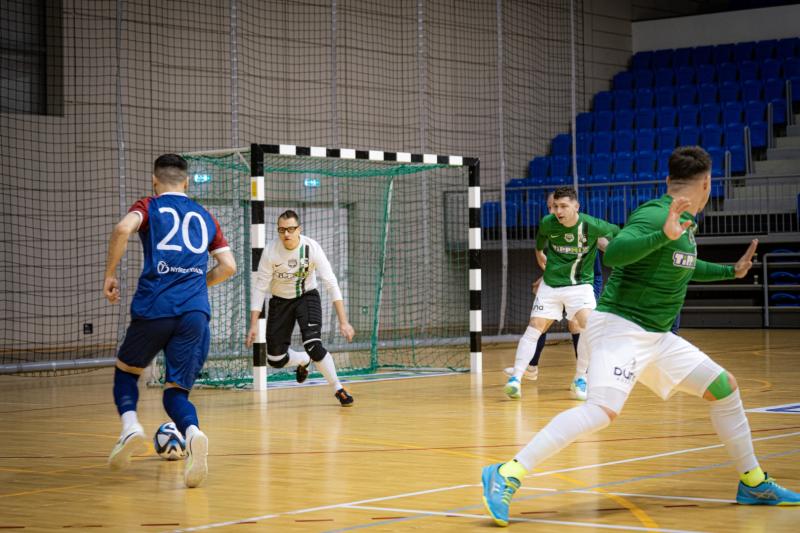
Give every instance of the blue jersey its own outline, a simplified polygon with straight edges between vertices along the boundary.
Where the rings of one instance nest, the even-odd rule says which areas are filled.
[[[128,211],[138,213],[142,218],[138,231],[143,246],[144,262],[137,289],[131,304],[131,319],[153,319],[179,316],[191,311],[200,311],[210,315],[206,277],[209,255],[230,249],[216,220],[204,207],[190,199],[184,193],[166,193],[161,195],[144,198],[136,202]]]

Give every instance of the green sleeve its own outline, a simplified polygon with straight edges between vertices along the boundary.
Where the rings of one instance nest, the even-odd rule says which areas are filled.
[[[610,267],[621,267],[636,262],[640,260],[659,248],[670,242],[670,240],[659,225],[650,220],[639,211],[632,217],[621,231],[610,242],[603,256],[603,263]]]
[[[548,217],[551,215],[547,215],[541,220],[537,234],[536,239],[536,249],[541,251],[545,249],[548,239],[549,224]]]
[[[596,230],[599,237],[607,237],[611,238],[615,236],[621,232],[620,227],[616,225],[595,217],[587,216],[588,221]]]
[[[722,265],[704,261],[697,259],[695,269],[692,277],[692,281],[717,281],[733,279],[735,278],[735,274],[733,266],[727,265]]]

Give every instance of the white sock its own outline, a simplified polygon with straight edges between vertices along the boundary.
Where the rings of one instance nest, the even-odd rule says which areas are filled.
[[[290,348],[289,347],[288,352],[289,360],[286,366],[296,366],[300,365],[307,366],[311,361],[309,355],[304,351],[296,351]]]
[[[333,358],[330,353],[326,353],[325,357],[320,361],[316,362],[316,365],[327,381],[333,387],[334,391],[338,391],[342,386],[337,375]]]
[[[720,400],[710,402],[710,412],[712,425],[723,443],[728,453],[733,460],[739,473],[743,473],[758,468],[758,462],[755,456],[749,424],[745,414],[738,388],[728,396]]]
[[[126,433],[133,425],[139,424],[137,415],[136,411],[131,410],[125,412],[121,415],[122,427],[123,425],[122,434]]]
[[[520,339],[517,348],[515,360],[513,378],[521,379],[530,361],[532,356],[535,352],[538,340],[541,335],[540,331],[529,325]]]
[[[593,433],[608,426],[610,422],[608,414],[599,406],[592,404],[583,404],[583,405],[570,409],[561,413],[554,418],[541,430],[532,439],[514,458],[528,471],[556,453],[581,436]]]
[[[196,433],[200,432],[199,428],[198,427],[194,425],[190,425],[186,430],[185,434],[185,438],[187,441],[191,439]]]
[[[578,342],[577,347],[576,374],[575,379],[582,377],[586,378],[589,364],[589,353],[588,348],[584,339],[584,334],[581,334],[581,337]]]

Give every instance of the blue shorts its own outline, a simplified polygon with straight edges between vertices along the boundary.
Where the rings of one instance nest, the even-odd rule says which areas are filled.
[[[136,319],[131,321],[124,340],[118,352],[118,359],[127,365],[138,368],[146,368],[160,351],[164,350],[166,362],[166,382],[174,383],[187,390],[191,389],[207,358],[210,344],[209,317],[204,313],[197,310],[175,317],[148,320]]]

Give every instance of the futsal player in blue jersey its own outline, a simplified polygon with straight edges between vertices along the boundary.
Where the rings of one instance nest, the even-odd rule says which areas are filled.
[[[180,155],[166,154],[156,158],[152,179],[154,195],[138,200],[115,227],[110,237],[103,292],[112,304],[120,301],[119,286],[115,271],[126,249],[129,236],[138,231],[144,254],[143,267],[131,305],[131,322],[117,356],[113,390],[114,400],[122,422],[122,433],[108,460],[112,470],[128,467],[132,454],[144,444],[146,436],[137,416],[138,380],[143,371],[161,350],[165,352],[166,372],[163,407],[187,440],[187,457],[184,476],[186,487],[196,487],[207,478],[208,437],[200,430],[195,406],[189,401],[189,393],[207,357],[210,343],[208,288],[230,278],[236,271],[235,260],[217,221],[204,207],[186,196],[188,186],[187,163]],[[216,265],[208,270],[209,254],[215,259]]]

